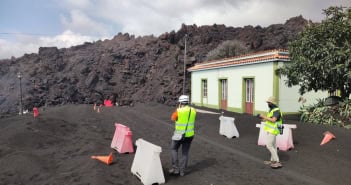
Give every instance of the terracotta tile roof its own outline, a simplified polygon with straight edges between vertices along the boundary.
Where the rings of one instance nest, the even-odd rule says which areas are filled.
[[[194,71],[221,68],[228,67],[251,64],[268,62],[277,61],[290,61],[289,54],[287,50],[281,49],[276,49],[274,50],[270,50],[253,53],[238,56],[230,58],[224,58],[224,59],[208,61],[197,64],[194,66],[187,69],[191,72]]]

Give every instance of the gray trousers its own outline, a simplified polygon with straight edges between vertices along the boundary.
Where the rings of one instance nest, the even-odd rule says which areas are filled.
[[[271,156],[270,160],[273,161],[280,162],[279,160],[277,148],[276,143],[276,135],[272,134],[267,132],[267,140],[266,147],[269,151],[271,155]]]
[[[190,148],[191,143],[194,137],[186,137],[185,139],[178,141],[172,140],[171,148],[172,152],[172,166],[174,169],[178,169],[181,171],[185,171],[187,167],[188,161],[188,156]],[[178,150],[181,145],[182,147],[182,153],[181,162],[179,166],[178,154]]]

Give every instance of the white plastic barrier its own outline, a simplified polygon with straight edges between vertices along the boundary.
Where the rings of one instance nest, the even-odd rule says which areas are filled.
[[[220,123],[219,133],[220,135],[224,135],[228,138],[239,137],[239,133],[234,123],[235,118],[229,117],[221,116],[219,117]]]
[[[296,129],[297,128],[295,124],[283,124],[284,126],[283,134],[282,135],[278,134],[276,140],[276,144],[279,149],[279,150],[286,151],[290,149],[294,148],[293,140],[292,129]],[[263,128],[264,122],[261,122],[261,124],[256,124],[256,127],[260,128],[259,136],[258,141],[258,145],[265,146],[266,144],[266,139],[267,133]]]
[[[144,185],[151,185],[156,183],[161,184],[165,183],[165,179],[164,176],[161,162],[160,157],[160,153],[162,152],[162,148],[159,146],[153,144],[142,139],[138,139],[136,142],[137,147],[134,159],[132,164],[131,171],[131,172],[139,178]]]

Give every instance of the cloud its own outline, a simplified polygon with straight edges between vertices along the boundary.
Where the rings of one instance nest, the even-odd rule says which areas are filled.
[[[64,27],[66,29],[72,30],[78,33],[89,35],[97,35],[101,36],[108,35],[108,26],[101,23],[92,19],[86,14],[83,12],[79,10],[75,9],[70,12],[70,16],[69,18],[65,17],[67,16],[61,15],[61,20]]]
[[[69,0],[56,0],[56,3],[59,4],[68,9],[86,9],[92,6],[93,6],[91,1],[89,0],[73,0],[75,1]]]
[[[31,53],[32,51],[33,45],[28,43],[25,45],[24,45],[20,43],[13,42],[2,39],[0,39],[0,59],[11,58],[9,57],[15,56],[13,57],[18,57],[22,55],[27,51],[30,51],[27,53]]]
[[[248,0],[244,1],[240,0],[180,0],[176,1],[172,0],[156,0],[152,1],[146,0],[90,0],[91,4],[94,4],[94,11],[86,9],[92,13],[88,13],[100,19],[117,24],[121,27],[121,32],[126,32],[137,35],[148,35],[152,34],[157,36],[165,32],[169,32],[180,28],[182,23],[189,25],[194,24],[199,26],[203,25],[224,24],[228,26],[239,27],[250,25],[259,25],[265,27],[274,24],[283,23],[291,17],[302,15],[307,19],[314,21],[320,21],[323,17],[322,10],[332,5],[345,4],[351,5],[351,3],[344,0],[325,0],[327,1],[313,0],[308,1],[302,0]]]
[[[54,37],[40,37],[39,40],[39,44],[44,44],[47,46],[56,46],[60,48],[67,47],[69,47],[73,45],[81,44],[85,42],[90,42],[96,40],[96,38],[75,33],[69,30],[67,30],[61,34]]]
[[[41,47],[48,47],[55,46],[59,48],[65,48],[70,47],[76,45],[82,44],[85,42],[92,42],[98,40],[98,38],[83,35],[76,33],[69,30],[65,30],[62,34],[55,36],[51,37],[47,36],[41,36],[39,37],[31,35],[24,35],[18,34],[15,41],[8,41],[0,38],[0,59],[9,58],[13,56],[15,57],[19,57],[26,53],[37,53],[40,46]]]
[[[111,38],[119,32],[133,34],[137,36],[142,35],[153,35],[157,36],[163,33],[180,29],[183,23],[189,25],[195,24],[199,26],[205,25],[224,24],[227,26],[240,27],[248,25],[265,27],[274,24],[283,23],[290,18],[301,15],[306,19],[310,19],[315,22],[320,21],[325,18],[321,11],[331,6],[351,6],[350,0],[284,0],[176,0],[95,0],[51,0],[52,7],[57,7],[60,15],[59,23],[62,29],[57,32],[63,33],[55,36],[30,36],[22,37],[18,36],[14,41],[2,39],[0,39],[0,58],[7,58],[11,56],[19,56],[24,53],[33,52],[37,52],[40,46],[56,46],[60,48],[67,47],[104,38]],[[50,25],[43,25],[43,30]]]

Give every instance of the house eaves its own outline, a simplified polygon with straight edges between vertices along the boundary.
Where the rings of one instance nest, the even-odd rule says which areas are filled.
[[[207,70],[214,69],[231,67],[235,66],[248,65],[254,64],[271,62],[278,61],[290,61],[289,54],[287,50],[277,49],[275,50],[271,50],[248,54],[235,57],[222,59],[218,60],[203,62],[195,65],[195,66],[188,68],[188,72]]]

